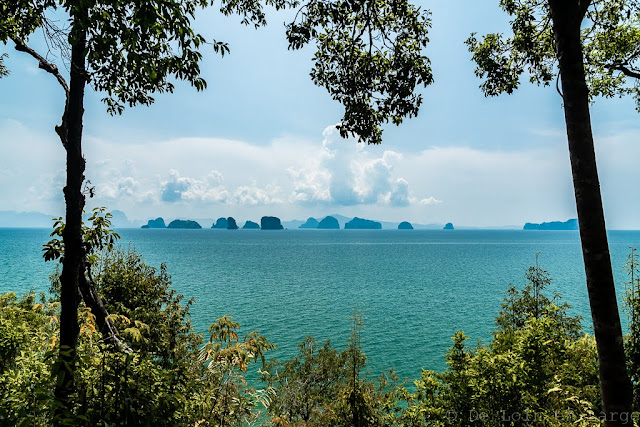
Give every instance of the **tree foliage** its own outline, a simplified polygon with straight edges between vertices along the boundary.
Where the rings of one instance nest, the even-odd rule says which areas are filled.
[[[421,379],[414,382],[416,389],[410,395],[403,417],[409,425],[430,426],[459,426],[532,425],[536,426],[565,425],[591,425],[598,421],[597,410],[600,403],[599,396],[597,355],[594,339],[581,333],[579,318],[568,316],[569,305],[560,303],[560,295],[548,299],[543,290],[550,282],[547,272],[536,266],[527,271],[527,282],[520,290],[510,285],[496,321],[497,329],[490,344],[470,347],[466,344],[468,337],[461,331],[453,336],[453,344],[446,356],[448,370],[440,374],[423,370]]]
[[[1,56],[0,54],[0,78],[8,75],[9,74],[9,70],[6,67],[4,63],[4,59],[8,56],[6,54],[2,54]]]
[[[477,66],[476,75],[484,80],[481,87],[485,94],[491,96],[512,92],[519,87],[522,77],[527,76],[530,82],[545,86],[553,84],[558,75],[558,50],[553,30],[548,0],[500,0],[500,7],[513,18],[510,22],[512,34],[507,37],[500,33],[487,34],[478,39],[474,33],[466,42]],[[636,0],[593,0],[580,2],[586,9],[582,29],[582,39],[589,94],[592,98],[598,96],[611,97],[629,95],[633,97],[640,111],[640,21],[640,3]]]
[[[625,307],[628,315],[629,325],[629,333],[626,338],[626,343],[627,366],[633,387],[634,403],[634,412],[640,408],[640,263],[638,259],[637,249],[631,248],[625,268],[628,274],[629,279],[626,283]]]
[[[639,83],[637,71],[638,19],[640,12],[638,1],[610,0],[500,0],[501,8],[512,17],[511,24],[512,36],[504,38],[502,34],[489,34],[479,40],[473,35],[466,41],[477,65],[476,75],[484,79],[481,87],[487,97],[512,92],[519,86],[521,75],[526,74],[531,82],[548,86],[556,76],[556,87],[563,101],[567,137],[588,293],[597,345],[603,408],[608,417],[606,425],[628,424],[632,409],[632,388],[626,368],[622,331],[608,244],[602,197],[599,182],[589,107],[589,101],[598,95],[610,97],[631,94],[638,100]],[[625,414],[625,421],[611,419],[617,414]]]
[[[268,405],[268,410],[271,417],[270,424],[282,426],[380,426],[393,425],[397,422],[396,414],[400,412],[403,389],[398,382],[395,373],[391,371],[372,379],[369,374],[361,372],[366,366],[366,356],[363,351],[360,336],[363,325],[360,314],[356,313],[353,318],[353,324],[350,338],[345,349],[341,351],[333,347],[328,339],[323,345],[319,345],[313,337],[307,337],[299,346],[299,354],[285,362],[271,361],[264,372],[262,379],[272,391],[272,397]]]
[[[434,82],[429,60],[423,52],[429,40],[427,31],[431,28],[430,13],[415,6],[406,0],[385,0],[345,1],[311,0],[300,8],[295,20],[287,26],[287,32],[290,48],[298,49],[315,40],[317,49],[311,74],[314,83],[327,89],[332,97],[344,105],[345,113],[339,128],[342,137],[355,133],[363,142],[379,144],[383,135],[381,125],[389,121],[398,126],[405,117],[416,116],[423,97],[414,91],[419,85],[426,86]]]
[[[213,425],[220,426],[236,425],[255,421],[260,413],[254,409],[263,396],[247,384],[245,377],[249,365],[261,361],[265,353],[275,347],[261,335],[252,332],[240,341],[234,331],[239,327],[227,317],[220,318],[211,326],[211,330],[227,332],[213,334],[205,345],[202,336],[193,331],[188,317],[192,301],[183,302],[183,297],[170,288],[171,280],[163,266],[158,270],[145,264],[134,250],[114,249],[106,252],[100,259],[96,279],[105,303],[132,351],[125,353],[107,344],[95,321],[95,317],[85,306],[79,309],[80,329],[77,362],[76,391],[71,397],[70,415],[62,422],[72,425]],[[59,303],[54,300],[37,302],[36,295],[31,293],[18,300],[12,293],[0,296],[0,425],[50,425],[54,401],[53,386],[56,380],[54,364],[57,347]]]
[[[332,98],[344,104],[345,112],[340,128],[342,136],[357,135],[365,142],[381,143],[382,125],[389,121],[397,125],[405,118],[417,115],[423,97],[414,91],[421,85],[428,86],[433,80],[429,61],[423,51],[427,44],[430,25],[429,13],[405,0],[384,1],[380,0],[351,1],[335,0],[222,0],[218,8],[223,15],[239,15],[243,24],[259,27],[267,24],[265,7],[297,9],[296,18],[286,26],[290,49],[298,49],[314,41],[317,47],[311,77],[316,84],[326,88]],[[41,68],[55,75],[68,93],[65,79],[54,64],[28,46],[29,37],[38,29],[42,29],[53,53],[68,62],[70,58],[70,48],[78,36],[73,28],[86,33],[85,78],[94,90],[104,94],[103,100],[111,114],[121,114],[125,108],[154,103],[154,94],[174,91],[173,79],[184,80],[200,91],[208,85],[201,75],[201,65],[204,49],[224,55],[231,50],[226,42],[206,38],[194,30],[193,22],[197,11],[214,5],[210,0],[192,0],[177,2],[120,0],[115,3],[38,0],[3,3],[0,24],[0,41],[15,43],[18,50],[28,53],[38,60]],[[73,18],[68,25],[53,18],[60,9]]]
[[[97,91],[105,94],[103,100],[112,114],[122,113],[125,107],[132,107],[139,104],[148,105],[154,102],[153,94],[174,91],[173,78],[184,80],[199,90],[206,88],[206,81],[200,77],[200,65],[203,57],[202,49],[206,47],[222,55],[229,52],[229,45],[214,39],[209,40],[194,30],[193,21],[198,10],[212,5],[208,0],[190,0],[175,2],[168,2],[160,0],[103,2],[99,1],[90,2],[38,0],[9,2],[3,2],[0,24],[0,40],[4,42],[13,41],[18,49],[25,51],[30,37],[39,28],[43,30],[53,52],[68,61],[70,57],[70,48],[75,42],[78,35],[74,29],[86,32],[86,81]],[[244,22],[260,26],[266,24],[262,2],[223,0],[220,6],[221,13],[228,14],[237,13],[241,15]],[[60,16],[59,9],[71,17],[71,22],[61,24],[52,16]],[[280,8],[290,3],[285,0],[266,0],[265,4]],[[54,66],[42,58],[41,67]]]

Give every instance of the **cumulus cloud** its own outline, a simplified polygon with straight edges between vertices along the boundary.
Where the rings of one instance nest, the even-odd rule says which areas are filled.
[[[412,200],[409,196],[408,182],[404,178],[400,178],[395,181],[392,191],[389,194],[389,203],[393,206],[406,206],[410,204]]]
[[[233,195],[232,202],[236,204],[245,205],[253,205],[251,206],[279,203],[283,201],[276,196],[280,191],[280,187],[273,185],[269,185],[264,189],[258,188],[254,183],[254,186],[243,186],[236,189]]]
[[[295,185],[292,199],[301,202],[316,202],[331,203],[341,206],[384,204],[395,206],[406,206],[417,201],[410,194],[408,181],[394,173],[394,165],[404,159],[400,153],[388,150],[377,156],[366,149],[365,145],[359,143],[354,139],[342,139],[335,126],[328,126],[323,133],[322,150],[318,160],[312,169],[291,169]]]
[[[160,200],[164,202],[173,203],[183,200],[186,201],[199,201],[215,203],[225,203],[229,198],[229,192],[221,184],[223,177],[219,171],[212,170],[202,179],[193,178],[180,175],[179,171],[172,169],[169,172],[169,178],[161,183],[160,194]]]
[[[276,184],[269,184],[261,189],[254,180],[251,185],[242,185],[231,190],[222,185],[223,175],[218,171],[212,170],[203,178],[197,178],[182,176],[179,171],[172,169],[168,172],[169,178],[161,183],[160,192],[160,200],[167,203],[186,202],[203,202],[212,204],[248,205],[252,206],[279,203],[283,202],[277,195],[282,191]]]

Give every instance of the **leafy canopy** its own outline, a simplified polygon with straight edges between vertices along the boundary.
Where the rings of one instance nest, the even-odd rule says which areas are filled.
[[[366,143],[380,143],[383,123],[400,124],[404,118],[416,116],[423,97],[414,91],[420,85],[426,86],[433,81],[430,63],[423,51],[429,40],[427,36],[430,25],[429,12],[413,5],[407,0],[306,0],[221,0],[219,11],[225,15],[240,14],[243,24],[259,27],[266,24],[265,7],[298,9],[295,18],[286,28],[290,49],[299,49],[315,40],[317,50],[311,75],[314,83],[327,89],[332,98],[342,103],[346,110],[339,129],[343,137],[356,134]],[[174,91],[172,78],[187,81],[198,90],[206,89],[206,82],[200,75],[202,48],[207,46],[223,56],[230,51],[227,43],[207,39],[192,28],[196,10],[215,4],[209,0],[192,0],[176,1],[154,0],[81,1],[71,0],[18,0],[0,5],[0,42],[13,41],[21,51],[36,30],[42,29],[51,49],[60,51],[63,58],[68,60],[70,45],[86,32],[86,79],[94,89],[105,94],[103,99],[111,114],[121,114],[127,106],[148,105],[154,102],[153,94]],[[59,8],[72,18],[62,26],[51,16],[60,16]],[[41,58],[41,67],[47,69],[46,61]],[[0,60],[0,75],[6,72]]]
[[[199,90],[206,88],[206,81],[200,77],[201,47],[208,44],[214,51],[223,55],[229,51],[228,44],[214,40],[208,41],[193,29],[193,21],[196,11],[213,3],[206,0],[185,0],[181,1],[147,0],[143,1],[131,0],[106,1],[40,0],[30,1],[20,0],[15,2],[2,2],[0,17],[0,40],[6,43],[11,40],[19,44],[26,44],[33,33],[41,27],[50,43],[50,47],[60,49],[62,56],[68,59],[69,43],[73,44],[80,32],[86,32],[87,47],[86,52],[87,79],[94,89],[106,93],[103,99],[111,114],[122,113],[125,106],[148,105],[154,101],[153,94],[173,91],[174,85],[169,78],[175,78],[186,81]],[[266,24],[261,2],[248,0],[222,0],[220,9],[223,14],[239,13],[243,17],[243,23],[258,26]],[[59,21],[52,17],[60,15],[60,8],[70,16],[70,24],[59,25]],[[265,0],[263,4],[281,8],[290,3],[286,0]]]
[[[416,117],[423,97],[413,91],[420,85],[426,86],[434,82],[429,59],[422,53],[429,40],[428,31],[431,26],[430,13],[403,0],[330,1],[322,0],[311,0],[300,9],[294,21],[287,26],[287,35],[292,49],[298,49],[315,40],[317,48],[311,76],[315,84],[326,88],[333,98],[345,105],[345,115],[339,128],[341,136],[358,135],[362,141],[376,144],[381,142],[381,125],[389,121],[399,126],[405,116]]]
[[[487,34],[478,39],[474,33],[466,42],[477,66],[475,74],[484,80],[480,87],[487,96],[494,96],[504,93],[510,94],[519,87],[522,76],[526,75],[531,83],[546,86],[552,84],[558,73],[557,66],[558,54],[552,28],[548,0],[500,0],[500,6],[512,18],[510,22],[512,33],[509,37],[499,33]],[[637,108],[640,112],[640,10],[640,2],[636,0],[590,0],[582,3],[587,6],[581,26],[585,66],[591,97],[601,96],[610,97],[629,95],[635,99]]]
[[[595,340],[582,332],[579,318],[568,315],[569,305],[561,302],[558,293],[551,298],[545,295],[545,289],[550,283],[549,275],[537,265],[526,272],[527,283],[519,288],[510,285],[496,320],[497,329],[490,344],[470,347],[465,343],[469,338],[461,330],[452,337],[453,344],[446,356],[448,370],[442,373],[423,370],[421,379],[414,382],[416,389],[406,397],[408,405],[402,417],[415,426],[466,426],[527,425],[543,426],[594,425],[598,420],[595,411],[600,405],[596,348]]]

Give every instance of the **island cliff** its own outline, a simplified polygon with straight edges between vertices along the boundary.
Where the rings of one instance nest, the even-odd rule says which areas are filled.
[[[323,219],[320,222],[317,227],[319,229],[340,229],[340,225],[337,219],[331,216],[328,216]]]
[[[202,228],[200,224],[194,221],[190,220],[173,220],[167,227],[167,228],[174,229],[200,229]]]
[[[313,229],[318,228],[319,223],[318,222],[315,218],[309,217],[306,222],[298,227],[298,228],[303,229]]]
[[[400,230],[412,230],[414,229],[411,223],[407,222],[408,221],[404,221],[400,223],[397,228]]]
[[[261,218],[261,229],[264,230],[281,230],[285,228],[281,225],[281,220],[276,217],[266,216]]]
[[[555,221],[551,222],[535,223],[526,223],[523,228],[525,230],[578,230],[578,219],[570,219],[565,222]]]
[[[381,223],[374,221],[355,217],[350,221],[345,224],[345,229],[381,229],[382,227]]]
[[[239,228],[234,218],[232,217],[228,217],[227,220],[227,229],[230,230],[236,230]]]
[[[246,221],[243,227],[241,228],[246,229],[260,229],[260,225],[252,221],[248,221],[250,220]]]
[[[149,220],[147,224],[142,226],[141,228],[146,229],[167,228],[163,218],[159,217],[154,220]]]

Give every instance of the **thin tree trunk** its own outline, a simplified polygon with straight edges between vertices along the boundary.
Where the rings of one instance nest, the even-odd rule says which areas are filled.
[[[104,339],[118,350],[130,353],[131,351],[127,345],[121,341],[118,330],[111,319],[109,318],[109,314],[98,293],[91,277],[90,272],[86,265],[86,260],[83,259],[81,264],[79,278],[79,289],[84,301],[85,305],[90,308],[94,316],[99,329],[103,335]]]
[[[632,390],[626,368],[622,334],[608,244],[594,148],[589,109],[588,89],[586,84],[580,28],[588,2],[575,0],[549,0],[558,55],[564,102],[564,107],[569,149],[587,285],[599,360],[600,383],[604,410],[607,416],[606,426],[632,424]]]
[[[66,185],[64,189],[66,208],[66,219],[63,240],[65,249],[61,279],[60,349],[58,362],[59,368],[55,394],[57,405],[53,419],[57,425],[69,415],[69,397],[73,392],[77,341],[79,332],[77,313],[79,301],[78,295],[80,275],[84,275],[83,266],[84,253],[82,231],[82,214],[85,203],[82,187],[84,179],[85,162],[82,152],[83,104],[86,79],[85,64],[86,32],[75,24],[72,29],[73,42],[71,52],[70,80],[69,93],[62,124],[56,129],[66,150],[67,170]],[[74,16],[76,23],[78,17]]]

